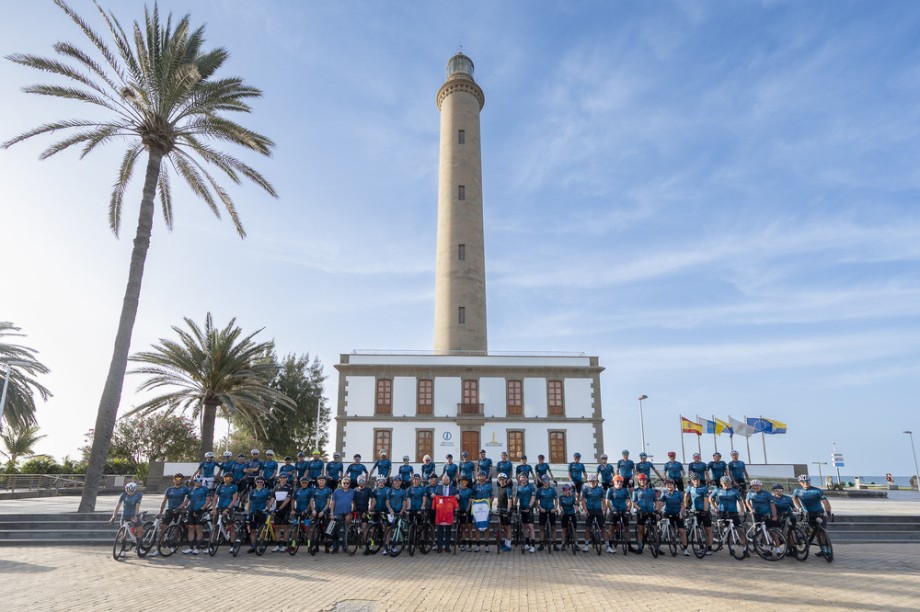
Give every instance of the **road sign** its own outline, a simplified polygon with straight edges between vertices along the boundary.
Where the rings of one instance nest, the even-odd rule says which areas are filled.
[[[835,468],[844,467],[844,457],[842,453],[833,453],[832,458],[833,464]]]

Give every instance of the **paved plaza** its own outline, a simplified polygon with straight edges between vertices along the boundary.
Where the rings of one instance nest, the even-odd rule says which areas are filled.
[[[197,609],[382,611],[481,610],[727,610],[754,603],[758,610],[917,610],[920,599],[920,544],[860,545],[837,545],[832,564],[810,557],[805,563],[790,559],[771,563],[757,558],[736,561],[723,552],[707,559],[612,555],[530,554],[462,553],[390,558],[322,554],[312,557],[302,551],[296,556],[268,552],[261,558],[244,554],[235,559],[222,549],[215,558],[204,556],[139,559],[132,552],[124,562],[115,562],[108,547],[0,547],[0,574],[3,578],[3,610],[193,610]]]

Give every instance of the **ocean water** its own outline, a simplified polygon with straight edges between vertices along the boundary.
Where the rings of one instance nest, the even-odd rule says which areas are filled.
[[[879,485],[888,483],[887,482],[884,475],[859,475],[863,484],[870,484],[874,483]],[[893,483],[900,486],[910,486],[910,476],[901,476],[893,475]],[[841,474],[841,481],[846,482],[854,482],[854,475],[849,475]],[[832,470],[830,472],[826,471],[823,472],[824,476],[831,475],[834,477],[834,481],[836,482],[836,472]],[[814,474],[811,475],[814,479]]]

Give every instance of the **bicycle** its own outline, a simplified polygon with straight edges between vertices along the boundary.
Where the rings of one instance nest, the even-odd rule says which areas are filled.
[[[620,547],[624,555],[628,554],[629,550],[629,532],[625,521],[624,514],[620,512],[614,512],[615,518],[613,518],[611,525],[614,547]]]
[[[395,521],[388,526],[385,536],[385,544],[388,554],[392,557],[400,556],[399,555],[409,542],[411,537],[409,524],[403,512],[401,512],[395,516]]]
[[[590,522],[590,532],[592,543],[591,543],[594,548],[597,555],[601,555],[603,548],[603,540],[601,530],[597,518],[588,515],[585,520]],[[585,525],[588,525],[587,521]],[[587,543],[587,537],[586,539],[586,545]]]
[[[819,547],[819,553],[816,555],[823,558],[830,564],[833,560],[833,550],[828,533],[824,525],[825,525],[828,515],[833,521],[833,514],[815,516],[813,526],[808,516],[804,511],[800,516],[800,520],[807,521],[808,526],[805,531],[808,535],[807,544],[807,548],[813,545]]]
[[[560,546],[560,551],[565,552],[567,546],[571,548],[573,555],[577,555],[578,551],[577,531],[575,526],[576,514],[568,515],[562,515],[562,520],[568,519],[565,526],[562,530],[564,541]]]
[[[309,544],[310,522],[308,518],[304,518],[301,513],[295,513],[292,524],[290,527],[287,548],[288,555],[294,556],[298,551],[301,543],[305,543]]]
[[[356,554],[358,547],[362,545],[366,545],[364,541],[364,535],[362,527],[362,513],[355,511],[351,513],[352,519],[345,529],[343,534],[346,553],[351,556]]]
[[[407,543],[407,549],[410,556],[413,556],[416,549],[423,554],[428,554],[433,544],[433,530],[430,524],[425,520],[420,520],[420,514],[417,511],[409,516],[409,529]]]
[[[262,556],[267,548],[269,543],[277,543],[278,541],[275,535],[274,520],[274,512],[266,512],[266,518],[264,524],[258,529],[256,540],[255,551],[257,556]]]
[[[660,547],[661,543],[656,525],[656,513],[652,512],[647,512],[642,522],[644,529],[643,539],[639,546],[644,547],[648,546],[653,558],[657,558],[660,554]]]
[[[752,516],[752,522],[746,533],[748,552],[752,549],[762,558],[769,561],[776,561],[786,556],[787,549],[787,544],[786,539],[780,530],[775,528],[768,528],[765,521],[753,521],[753,514]]]
[[[146,556],[158,541],[161,534],[162,524],[162,518],[158,514],[153,521],[144,521],[143,526],[144,531],[140,542],[138,543],[137,552],[140,557]]]
[[[118,531],[115,536],[113,548],[113,559],[120,562],[126,555],[126,551],[133,546],[138,551],[138,555],[142,556],[139,551],[138,540],[136,534],[137,525],[134,522],[122,520]],[[143,520],[143,513],[140,518]]]
[[[227,509],[217,513],[217,519],[216,523],[212,523],[210,534],[208,541],[208,553],[211,557],[215,556],[219,547],[223,543],[232,543],[230,526],[234,523],[230,515],[231,509]]]
[[[503,519],[508,516],[508,509],[498,509],[498,515],[494,529],[494,533],[496,550],[496,554],[501,554],[504,543],[505,534],[504,527],[502,523]]]
[[[679,538],[677,528],[671,524],[671,520],[664,515],[657,523],[657,534],[660,545],[667,545],[672,557],[677,556],[678,550]]]
[[[808,539],[804,529],[793,521],[793,514],[787,513],[783,518],[783,523],[781,529],[787,543],[786,551],[799,561],[804,561],[808,558],[809,550]]]
[[[328,553],[330,542],[329,528],[330,522],[326,511],[318,513],[312,528],[308,550],[311,556],[315,556],[319,549],[321,541]]]
[[[547,511],[547,520],[541,527],[541,547],[547,550],[549,554],[552,554],[555,545],[554,534],[554,526],[550,521],[552,511]]]
[[[686,527],[688,543],[697,559],[705,558],[708,547],[704,526],[700,525],[697,512],[688,512],[686,518],[687,522]]]
[[[182,511],[181,513],[177,513],[172,522],[167,526],[158,539],[157,546],[157,550],[161,556],[166,557],[170,556],[175,553],[178,548],[181,544],[183,536],[186,532],[186,528],[188,520],[188,511]]]
[[[365,539],[365,550],[370,554],[376,554],[380,549],[384,542],[385,532],[385,528],[380,518],[380,512],[368,513],[368,527]]]
[[[739,527],[734,525],[734,522],[730,519],[717,518],[716,525],[714,531],[714,543],[719,551],[724,546],[728,547],[730,555],[737,560],[742,560],[748,556],[746,545],[742,544],[741,539],[741,532]]]
[[[522,554],[526,553],[527,548],[523,532],[523,524],[521,520],[520,511],[516,509],[511,513],[512,529],[512,545],[520,545]]]

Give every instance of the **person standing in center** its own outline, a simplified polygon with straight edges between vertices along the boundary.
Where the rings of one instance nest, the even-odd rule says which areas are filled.
[[[436,488],[434,495],[435,521],[436,527],[436,549],[438,553],[451,548],[451,538],[454,522],[454,514],[459,506],[459,500],[457,488],[451,484],[451,478],[444,473],[441,485]]]

